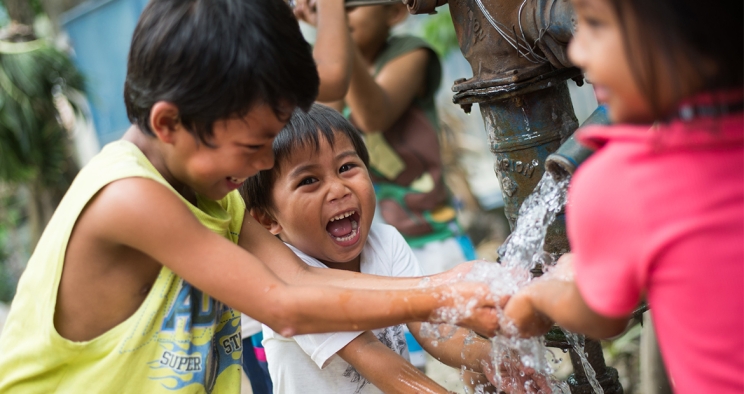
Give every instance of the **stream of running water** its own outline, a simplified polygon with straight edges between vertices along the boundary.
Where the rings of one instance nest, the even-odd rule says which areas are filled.
[[[543,251],[547,228],[554,220],[556,216],[565,206],[568,186],[570,177],[557,182],[550,173],[546,172],[531,195],[525,200],[519,210],[518,220],[512,233],[499,250],[501,258],[500,264],[484,262],[475,264],[465,279],[475,281],[488,283],[492,293],[498,299],[506,295],[513,295],[532,280],[531,269],[538,263],[548,270],[555,260],[553,256]],[[508,392],[523,390],[528,393],[547,394],[544,388],[547,384],[551,393],[571,394],[567,384],[552,377],[553,366],[546,356],[549,352],[542,337],[522,338],[511,336],[498,335],[492,339],[492,366],[501,366],[502,373],[496,375],[498,389]],[[569,343],[580,357],[591,385],[596,394],[604,394],[586,357],[584,349],[584,337],[564,330]],[[424,324],[421,332],[441,340],[446,339],[446,333],[442,333],[436,325]],[[517,331],[515,327],[501,315],[502,329]],[[443,316],[444,321],[455,320],[447,317]],[[538,384],[536,380],[541,380],[544,384]],[[457,314],[456,310],[449,314]]]

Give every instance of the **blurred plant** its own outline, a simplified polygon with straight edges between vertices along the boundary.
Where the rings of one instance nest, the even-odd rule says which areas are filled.
[[[42,5],[40,0],[2,0],[3,6],[9,16],[9,18],[21,24],[32,25],[36,16],[42,13]]]
[[[44,40],[37,39],[29,22],[29,14],[33,16],[36,12],[32,3],[26,0],[4,0],[8,15],[12,21],[0,33],[0,182],[25,187],[30,191],[26,211],[31,231],[31,245],[35,244],[58,202],[74,176],[76,169],[71,159],[68,133],[59,110],[61,102],[71,106],[75,112],[80,110],[65,98],[70,92],[83,90],[83,79],[67,56],[53,47]]]
[[[446,5],[437,9],[437,14],[426,16],[425,20],[422,27],[422,35],[433,47],[441,59],[447,56],[451,51],[459,48],[459,45],[448,5]]]
[[[63,124],[55,102],[70,89],[82,90],[83,84],[81,76],[66,56],[40,40],[15,43],[0,40],[0,180],[14,184],[24,184],[29,187],[36,204],[29,209],[29,216],[38,223],[32,223],[33,238],[37,239],[40,231],[50,216],[60,191],[65,191],[70,181],[71,166],[68,134]]]
[[[14,230],[20,223],[23,204],[15,190],[4,185],[0,185],[0,302],[8,302],[13,298],[16,288],[18,278],[21,272],[22,268],[18,262],[19,258],[13,259],[10,252],[13,249],[13,254],[25,256],[25,253],[19,253],[17,242],[14,242]],[[12,264],[13,260],[17,264]]]

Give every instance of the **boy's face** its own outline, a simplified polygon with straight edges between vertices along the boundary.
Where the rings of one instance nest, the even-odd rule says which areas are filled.
[[[274,205],[273,213],[276,224],[274,233],[278,233],[281,239],[333,268],[338,264],[359,263],[359,257],[366,241],[374,214],[375,206],[374,190],[366,167],[357,154],[351,141],[345,134],[335,132],[334,148],[321,136],[319,151],[309,147],[297,149],[279,165],[277,179],[271,192]]]
[[[262,170],[272,168],[274,161],[272,142],[284,126],[289,118],[292,108],[287,108],[287,116],[283,119],[278,118],[271,107],[265,104],[255,105],[242,119],[237,117],[218,121],[213,125],[213,137],[210,141],[213,147],[206,146],[190,135],[184,137],[169,159],[170,163],[168,167],[174,177],[200,195],[213,200],[222,199],[230,192],[236,189],[249,177]]]

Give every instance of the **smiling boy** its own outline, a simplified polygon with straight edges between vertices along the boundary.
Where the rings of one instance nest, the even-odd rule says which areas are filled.
[[[317,95],[318,79],[309,49],[287,5],[279,0],[153,0],[147,5],[134,32],[128,63],[124,99],[132,126],[120,140],[108,145],[78,175],[46,228],[21,279],[0,342],[0,393],[94,392],[145,393],[240,392],[240,310],[286,335],[382,327],[406,321],[430,319],[436,307],[451,305],[444,294],[475,295],[471,284],[396,291],[350,290],[332,286],[360,286],[366,288],[414,287],[416,281],[393,281],[352,274],[329,277],[309,268],[245,213],[245,206],[236,189],[250,176],[273,165],[272,142],[296,106],[307,108]],[[462,320],[491,334],[497,327],[492,301],[482,296],[471,317]]]
[[[271,170],[266,170],[247,180],[241,191],[254,217],[273,234],[279,237],[308,265],[325,269],[329,274],[341,270],[396,277],[421,276],[421,270],[411,249],[397,230],[389,225],[372,223],[375,207],[374,189],[367,168],[369,157],[360,133],[337,112],[320,104],[315,104],[307,114],[298,110],[273,143],[277,165]],[[409,363],[403,325],[397,325],[378,330],[305,335],[284,336],[264,326],[264,345],[275,391],[283,394],[334,393],[445,393],[444,389]],[[457,330],[451,339],[437,342],[419,335],[420,323],[409,323],[408,327],[427,350],[447,364],[476,372],[484,385],[492,388],[482,373],[489,361],[490,343],[462,329]]]

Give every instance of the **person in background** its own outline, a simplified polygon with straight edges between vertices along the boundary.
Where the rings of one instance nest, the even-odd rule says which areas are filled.
[[[370,167],[382,220],[399,230],[420,261],[425,274],[434,274],[476,257],[473,245],[458,225],[450,194],[445,184],[438,137],[439,121],[435,104],[435,94],[441,79],[441,63],[430,45],[420,38],[408,35],[391,35],[392,29],[408,17],[407,8],[401,3],[358,7],[346,10],[342,0],[299,0],[294,10],[297,17],[318,27],[313,51],[321,81],[318,99],[342,112],[363,132],[370,155]]]
[[[572,253],[562,256],[554,271],[533,282],[511,298],[504,312],[525,336],[544,333],[552,322],[594,338],[608,338],[623,331],[634,308],[644,298],[649,304],[660,347],[675,393],[741,394],[744,390],[744,36],[744,4],[740,1],[701,2],[690,0],[571,0],[577,15],[577,30],[569,49],[569,57],[593,83],[599,100],[607,105],[613,126],[579,129],[577,139],[597,150],[574,174],[569,191],[566,222]]]

